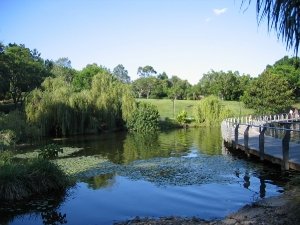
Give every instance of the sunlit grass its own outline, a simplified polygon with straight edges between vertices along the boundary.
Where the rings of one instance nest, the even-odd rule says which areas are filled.
[[[175,103],[175,112],[173,109],[173,101],[169,99],[138,99],[138,101],[142,101],[150,103],[157,106],[161,118],[173,118],[177,116],[182,110],[186,111],[188,115],[188,117],[193,117],[193,110],[194,106],[198,104],[200,100],[176,100]],[[228,107],[233,112],[235,116],[240,116],[254,114],[254,110],[246,108],[242,102],[234,101],[223,101],[224,105]]]

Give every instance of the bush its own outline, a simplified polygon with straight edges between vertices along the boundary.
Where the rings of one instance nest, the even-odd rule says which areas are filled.
[[[46,160],[40,159],[34,159],[23,164],[19,163],[7,163],[0,166],[0,201],[12,201],[26,199],[34,195],[44,194],[49,193],[55,191],[64,191],[71,184],[70,180],[58,166],[51,162]]]
[[[182,111],[178,114],[176,118],[177,122],[181,124],[182,125],[184,125],[188,123],[189,121],[187,116],[187,112],[183,110],[184,111]]]
[[[24,112],[23,112],[17,110],[13,111],[12,111],[8,114],[6,114],[0,113],[0,125],[1,129],[0,132],[8,134],[10,137],[13,137],[13,142],[9,145],[14,144],[20,142],[24,142],[28,140],[30,138],[37,136],[37,128],[34,126],[28,126]],[[0,135],[0,143],[1,141],[1,133]],[[8,130],[10,134],[7,133]]]
[[[154,105],[147,103],[143,102],[139,102],[138,101],[136,110],[132,112],[131,117],[128,119],[127,124],[127,128],[131,131],[142,133],[154,132],[158,130],[159,128],[159,117],[160,117],[157,109]]]
[[[0,132],[0,150],[4,150],[10,147],[15,145],[16,136],[14,132],[11,130],[3,130],[1,131]]]
[[[63,149],[58,146],[57,144],[51,143],[53,144],[49,144],[43,147],[39,150],[39,157],[45,159],[53,159],[58,157],[58,153],[63,153]]]
[[[209,126],[216,126],[220,125],[221,121],[226,118],[233,116],[233,112],[223,105],[221,100],[218,97],[214,96],[210,96],[201,100],[199,104],[195,106],[194,110],[196,122],[202,125]]]
[[[1,151],[0,149],[0,166],[1,166],[3,165],[11,162],[12,156],[13,155],[11,151],[6,151],[8,150],[4,151]]]

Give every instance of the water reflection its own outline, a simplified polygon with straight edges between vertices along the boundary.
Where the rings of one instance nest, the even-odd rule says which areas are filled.
[[[208,219],[226,215],[225,210],[235,210],[242,205],[261,198],[276,195],[285,181],[281,180],[280,170],[274,169],[237,158],[231,155],[222,155],[222,145],[220,128],[211,128],[189,129],[149,135],[136,135],[121,133],[102,134],[97,136],[78,137],[60,141],[63,146],[72,146],[82,149],[63,157],[73,160],[74,156],[80,159],[89,158],[83,156],[95,156],[100,159],[108,159],[97,162],[94,167],[82,171],[80,181],[72,196],[65,201],[64,196],[51,199],[35,201],[22,207],[12,205],[0,208],[0,224],[19,224],[23,219],[25,224],[94,224],[103,221],[112,221],[122,214],[126,218],[136,216],[166,216],[171,215],[194,216],[200,216]],[[35,214],[38,219],[32,221],[27,218]],[[81,210],[84,210],[84,218],[79,218]],[[103,211],[100,219],[99,208]],[[209,213],[200,214],[207,209]]]
[[[66,192],[62,193],[49,194],[48,196],[44,196],[39,198],[34,198],[28,201],[10,202],[0,202],[0,224],[9,224],[13,222],[16,217],[20,217],[25,216],[36,218],[41,218],[41,223],[45,225],[56,225],[67,224],[67,217],[66,213],[59,212],[60,205],[65,201],[66,197]]]
[[[222,148],[221,133],[221,129],[218,127],[205,127],[203,128],[198,130],[198,132],[195,132],[195,138],[194,136],[195,142],[196,144],[199,149],[201,149],[201,152],[206,154],[209,155],[218,155],[222,153]]]
[[[103,175],[99,175],[91,177],[87,179],[82,180],[87,183],[89,188],[94,189],[92,190],[96,190],[98,189],[110,187],[114,185],[115,183],[115,174],[101,174]]]

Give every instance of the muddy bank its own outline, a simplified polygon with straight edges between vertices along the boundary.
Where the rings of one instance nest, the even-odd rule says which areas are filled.
[[[159,219],[143,218],[136,217],[135,219],[128,221],[115,223],[118,225],[176,225],[252,225],[291,225],[300,224],[300,188],[295,187],[285,192],[282,196],[273,197],[261,200],[250,205],[247,205],[240,209],[239,211],[228,216],[222,220],[206,221],[199,218],[190,218],[168,217],[164,217]]]

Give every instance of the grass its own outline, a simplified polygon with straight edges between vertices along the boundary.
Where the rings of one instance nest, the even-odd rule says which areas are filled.
[[[71,181],[67,175],[56,165],[48,160],[38,159],[33,159],[22,163],[15,163],[11,162],[0,165],[0,201],[14,201],[18,200],[27,199],[31,197],[31,196],[44,194],[52,192],[60,192],[65,191],[67,187],[71,186]]]
[[[188,117],[193,117],[193,110],[194,106],[198,104],[200,100],[176,100],[175,103],[175,114],[173,111],[173,101],[169,99],[138,99],[138,101],[142,101],[145,102],[150,103],[157,106],[161,118],[173,118],[177,116],[182,110],[186,111],[188,115]],[[254,111],[251,109],[247,109],[242,102],[234,101],[223,101],[224,105],[228,107],[233,112],[235,116],[239,116],[246,115],[254,114]]]

